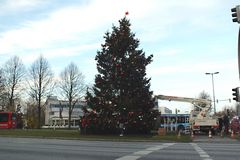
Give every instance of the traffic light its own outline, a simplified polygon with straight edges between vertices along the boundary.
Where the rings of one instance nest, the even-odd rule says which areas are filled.
[[[233,12],[232,15],[233,19],[231,20],[234,22],[240,23],[240,5],[235,6],[237,7],[231,9],[231,12]]]
[[[240,102],[239,93],[239,87],[234,88],[232,89],[233,93],[232,96],[233,94],[233,100],[238,101],[236,102]]]

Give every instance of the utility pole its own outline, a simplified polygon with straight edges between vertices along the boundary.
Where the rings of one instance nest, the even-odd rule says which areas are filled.
[[[235,6],[237,7],[231,9],[233,19],[232,20],[233,22],[237,22],[239,25],[240,21],[240,5]],[[239,27],[238,40],[238,64],[239,76],[239,80],[240,78],[240,29]]]
[[[214,83],[214,79],[213,75],[215,74],[219,74],[219,72],[208,73],[208,72],[204,74],[209,75],[211,75],[212,79],[212,83],[213,97],[214,110],[214,114],[216,114],[216,105],[215,94]]]

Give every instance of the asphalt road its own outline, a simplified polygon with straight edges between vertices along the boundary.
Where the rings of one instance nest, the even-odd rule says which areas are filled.
[[[46,139],[22,138],[14,138],[0,137],[0,159],[15,160],[82,160],[137,160],[135,159],[143,160],[174,160],[240,160],[240,145],[239,141],[232,141],[230,142],[226,139],[223,144],[223,141],[216,141],[215,142],[216,138],[211,140],[204,138],[207,141],[201,140],[201,142],[195,141],[192,143],[169,143],[147,142],[126,142],[92,141],[68,140]]]

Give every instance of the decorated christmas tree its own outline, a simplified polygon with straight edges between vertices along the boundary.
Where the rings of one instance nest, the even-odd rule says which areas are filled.
[[[154,101],[152,97],[152,91],[150,91],[150,78],[146,78],[146,66],[151,63],[153,56],[151,55],[147,57],[146,56],[142,49],[138,49],[139,45],[139,40],[135,38],[135,34],[131,32],[130,25],[131,27],[130,21],[125,17],[119,21],[119,27],[113,26],[112,28],[112,32],[106,32],[105,37],[104,35],[105,42],[102,46],[101,51],[98,51],[96,57],[98,74],[95,77],[95,83],[93,89],[93,93],[88,92],[86,98],[88,102],[88,106],[92,112],[88,113],[88,122],[89,120],[88,128],[92,131],[102,133],[119,133],[119,130],[123,130],[124,133],[130,134],[149,133],[153,127],[157,115],[157,111],[153,109],[154,105]]]

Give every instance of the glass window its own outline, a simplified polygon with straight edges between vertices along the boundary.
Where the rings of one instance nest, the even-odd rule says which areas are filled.
[[[0,116],[0,122],[8,122],[8,113],[1,113]]]
[[[60,121],[58,120],[56,120],[56,125],[60,125]]]
[[[171,122],[174,123],[176,122],[176,117],[171,117]]]
[[[14,113],[12,113],[12,120],[16,120],[16,114]]]
[[[182,121],[181,117],[178,117],[177,119],[177,123],[182,123]]]
[[[74,123],[72,119],[70,123],[72,127],[74,125]]]
[[[75,120],[75,126],[79,126],[80,120]]]
[[[68,126],[68,120],[65,120],[65,125]]]

